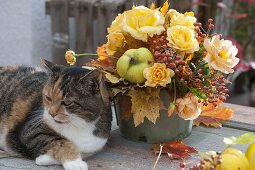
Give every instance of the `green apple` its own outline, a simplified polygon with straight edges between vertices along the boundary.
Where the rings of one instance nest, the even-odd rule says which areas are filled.
[[[152,53],[146,48],[139,48],[137,49],[130,49],[128,50],[118,59],[116,67],[117,69],[118,74],[125,79],[131,82],[132,83],[141,83],[145,82],[145,77],[144,79],[143,73],[144,69],[149,67],[154,63],[154,59]]]

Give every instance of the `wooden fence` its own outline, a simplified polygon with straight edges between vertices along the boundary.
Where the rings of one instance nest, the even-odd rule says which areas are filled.
[[[46,14],[51,16],[52,45],[52,50],[53,62],[61,64],[65,64],[64,57],[65,51],[70,48],[70,38],[69,29],[70,27],[69,18],[73,17],[75,21],[73,27],[75,27],[75,35],[74,39],[75,43],[75,49],[71,49],[78,53],[91,52],[96,52],[96,47],[106,42],[107,27],[109,26],[114,19],[118,13],[122,12],[127,9],[130,9],[134,2],[130,0],[47,0],[46,3]],[[134,3],[138,5],[144,5],[148,6],[154,0],[140,0]],[[78,60],[79,66],[90,59],[84,57]],[[160,6],[165,0],[159,0],[155,3]]]

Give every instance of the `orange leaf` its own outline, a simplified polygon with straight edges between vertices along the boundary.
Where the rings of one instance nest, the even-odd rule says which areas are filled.
[[[168,155],[170,159],[180,159],[187,158],[190,154],[191,153],[197,153],[197,151],[196,149],[185,144],[182,141],[178,140],[176,141],[174,141],[163,144],[162,153],[162,154],[166,154]],[[154,144],[152,147],[154,153],[157,154],[159,153],[160,149],[160,145],[158,144]]]
[[[202,125],[209,126],[217,128],[221,127],[222,125],[221,123],[227,120],[230,120],[233,116],[233,110],[230,108],[221,107],[221,108],[208,109],[209,107],[205,110],[207,111],[203,111],[201,115],[196,119],[193,121],[193,125],[196,126]]]
[[[202,112],[201,116],[206,116],[219,119],[223,121],[228,120],[230,120],[233,116],[233,110],[230,108],[222,107],[220,108],[216,108],[208,111]]]

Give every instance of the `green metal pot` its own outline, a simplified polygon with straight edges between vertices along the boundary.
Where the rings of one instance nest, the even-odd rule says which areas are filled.
[[[181,140],[189,136],[191,132],[192,128],[192,120],[185,120],[181,118],[175,113],[172,116],[168,117],[166,110],[160,110],[160,116],[157,120],[155,124],[151,122],[146,118],[145,118],[143,123],[135,127],[133,117],[128,120],[123,119],[121,116],[123,111],[127,112],[127,108],[131,112],[131,102],[130,97],[125,96],[121,95],[118,95],[115,100],[114,105],[115,103],[115,109],[119,127],[121,132],[122,136],[128,139],[135,141],[140,141],[148,143],[162,143],[175,140]],[[169,97],[167,91],[161,91],[160,94],[161,99],[166,106],[169,106]]]

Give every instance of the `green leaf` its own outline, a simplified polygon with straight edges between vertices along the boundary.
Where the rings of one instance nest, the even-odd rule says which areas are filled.
[[[187,84],[183,81],[180,81],[181,87],[181,91],[182,95],[186,94],[188,90]]]
[[[206,94],[202,91],[194,88],[190,88],[190,92],[196,95],[198,98],[203,99],[207,99],[207,98]]]
[[[223,141],[225,144],[225,145],[229,146],[234,145],[240,145],[249,143],[255,141],[255,133],[251,132],[247,133],[241,135],[237,137],[232,136],[228,137],[225,137]]]

